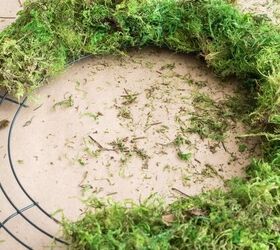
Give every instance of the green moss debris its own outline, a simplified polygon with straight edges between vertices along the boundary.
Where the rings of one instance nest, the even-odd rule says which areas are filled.
[[[16,22],[0,33],[0,87],[19,97],[30,93],[45,83],[46,79],[65,68],[68,63],[85,55],[121,54],[129,48],[140,48],[146,46],[155,46],[168,48],[175,51],[200,55],[213,70],[222,77],[237,76],[254,97],[255,108],[250,117],[258,128],[257,135],[262,137],[265,144],[263,159],[253,161],[247,170],[247,178],[230,180],[227,192],[216,190],[195,197],[180,199],[169,206],[150,200],[140,205],[114,203],[109,205],[95,200],[90,202],[88,212],[77,222],[64,221],[64,232],[73,249],[234,249],[254,249],[259,250],[280,249],[280,151],[279,147],[280,115],[279,109],[280,101],[280,30],[260,18],[240,13],[229,1],[221,0],[64,0],[40,0],[27,1]]]

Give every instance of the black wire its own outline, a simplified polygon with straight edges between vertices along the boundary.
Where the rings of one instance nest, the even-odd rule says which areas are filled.
[[[3,96],[0,96],[1,97],[0,104],[1,105],[6,98],[8,94],[8,91],[6,91]]]
[[[10,220],[17,216],[19,214],[16,212],[12,214],[4,220],[1,224],[4,225]],[[23,212],[35,206],[35,204],[30,204],[32,205],[27,206],[22,209],[19,210],[22,212]],[[1,229],[1,225],[0,227]]]
[[[4,101],[6,100],[13,103],[16,104],[20,105],[21,103],[15,100],[8,97],[8,91],[6,91],[3,96],[1,94],[0,96],[1,100],[0,101],[0,106],[3,102]],[[24,104],[23,103],[23,107],[28,107],[28,105]]]
[[[13,118],[9,129],[8,140],[8,155],[10,166],[17,183],[26,196],[34,203],[37,208],[54,221],[60,224],[60,222],[54,218],[41,207],[28,193],[24,188],[19,180],[15,170],[14,167],[11,154],[11,140],[13,128],[17,117],[20,111],[27,99],[27,97],[26,96],[18,108]],[[22,214],[11,200],[2,187],[2,192],[3,190],[6,197],[10,203],[21,216],[30,224],[38,230],[49,237],[59,242],[68,245],[70,244],[66,242],[65,241],[58,238],[47,232],[38,226],[30,220],[23,214]]]
[[[39,231],[52,239],[59,242],[64,244],[68,245],[70,244],[66,242],[58,238],[57,238],[49,233],[45,231],[38,226],[24,215],[17,207],[13,202],[6,192],[2,185],[3,184],[0,184],[0,188],[4,195],[8,201],[13,207],[19,215],[23,217],[27,222]]]
[[[30,200],[34,203],[35,203],[38,208],[46,215],[57,223],[61,223],[59,221],[54,218],[48,213],[37,203],[35,201],[29,194],[25,189],[19,180],[19,179],[16,173],[12,159],[11,148],[11,140],[13,128],[17,117],[20,111],[27,99],[27,97],[25,97],[23,101],[18,108],[14,116],[9,129],[8,140],[8,157],[11,169],[14,176],[17,182],[21,189]]]
[[[19,243],[27,249],[32,250],[33,250],[32,248],[22,241],[9,230],[6,226],[1,223],[0,224],[0,228],[2,228],[13,238]]]
[[[19,215],[27,221],[31,225],[42,233],[58,242],[63,243],[61,244],[69,245],[69,243],[54,236],[44,230],[38,226],[24,215],[23,212],[35,206],[48,217],[60,225],[62,223],[56,219],[52,216],[37,203],[29,194],[25,189],[19,180],[14,167],[12,159],[11,148],[11,140],[13,128],[17,117],[23,106],[24,107],[29,107],[25,103],[27,98],[26,96],[21,103],[12,99],[8,97],[7,98],[8,92],[7,90],[2,97],[0,94],[1,101],[0,99],[0,105],[6,100],[19,105],[19,106],[14,116],[9,129],[8,140],[8,155],[10,166],[17,183],[26,196],[32,201],[32,204],[22,209],[18,209],[9,196],[5,190],[0,181],[0,189],[8,201],[13,207],[17,211],[11,215],[4,220],[0,225],[0,229],[2,228],[12,237],[18,242],[25,247],[30,250],[32,250],[32,248],[22,241],[9,230],[5,225],[8,221]],[[91,57],[91,55],[84,55],[78,59],[71,62],[67,64],[67,68],[77,62],[87,58]]]
[[[18,213],[16,212],[14,213],[8,217],[1,223],[0,224],[0,229],[2,228],[13,238],[19,243],[24,246],[24,247],[28,249],[33,249],[25,243],[16,236],[8,229],[7,228],[5,225],[6,223],[18,215]],[[19,210],[22,212],[23,212],[35,206],[33,205],[35,204],[30,204],[32,205],[27,206],[22,209]]]

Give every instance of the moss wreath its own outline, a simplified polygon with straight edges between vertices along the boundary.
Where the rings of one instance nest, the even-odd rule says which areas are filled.
[[[0,87],[19,97],[30,93],[44,83],[46,79],[63,70],[66,64],[84,55],[122,54],[128,48],[150,46],[166,47],[175,51],[199,54],[220,77],[237,76],[251,92],[256,107],[250,118],[257,128],[253,136],[261,136],[263,144],[263,159],[253,161],[247,170],[247,179],[235,179],[229,182],[227,192],[216,190],[186,199],[180,199],[171,205],[157,204],[148,201],[144,204],[127,206],[123,204],[116,203],[108,205],[100,201],[92,202],[87,213],[77,222],[63,221],[64,236],[71,242],[71,249],[280,249],[280,151],[279,147],[280,115],[280,29],[259,17],[240,13],[229,1],[223,0],[39,0],[28,0],[14,23],[0,33]],[[169,223],[163,220],[163,215],[170,219]]]

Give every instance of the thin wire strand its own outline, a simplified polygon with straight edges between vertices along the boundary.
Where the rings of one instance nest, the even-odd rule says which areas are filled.
[[[13,207],[17,211],[11,215],[4,220],[0,225],[0,229],[2,228],[12,237],[18,242],[22,245],[28,249],[32,250],[32,248],[22,241],[16,236],[8,229],[6,228],[5,224],[10,220],[19,215],[27,221],[31,225],[42,233],[58,242],[63,243],[61,244],[69,245],[69,243],[54,236],[44,230],[38,226],[25,216],[23,212],[31,208],[32,207],[36,207],[48,217],[58,224],[62,223],[56,219],[52,216],[37,203],[29,194],[25,189],[19,180],[14,167],[12,159],[11,148],[11,141],[13,128],[17,117],[23,106],[24,107],[29,107],[25,104],[27,100],[26,96],[21,103],[8,97],[8,91],[6,91],[3,96],[0,96],[1,100],[0,101],[0,105],[6,100],[19,105],[19,106],[14,116],[9,129],[8,140],[8,156],[11,169],[16,181],[20,188],[24,193],[33,203],[30,205],[22,209],[18,209],[9,196],[0,182],[0,189],[8,201]],[[77,62],[91,57],[91,55],[84,55],[78,59],[68,63],[66,67],[70,67]]]
[[[29,250],[33,250],[33,248],[32,248],[25,243],[16,236],[4,225],[0,223],[0,228],[2,228],[13,238],[19,243],[27,249]]]
[[[16,212],[12,214],[8,217],[2,222],[2,225],[4,225],[12,219],[16,217],[16,216],[20,214],[17,212]],[[27,206],[22,209],[19,210],[22,212],[24,212],[35,206],[35,204],[30,204],[32,205]]]
[[[56,222],[56,223],[61,224],[59,221],[54,218],[39,205],[29,194],[25,189],[19,180],[18,176],[17,175],[13,164],[11,150],[11,140],[13,128],[17,117],[19,113],[27,99],[27,97],[25,97],[21,104],[19,106],[13,118],[9,129],[8,138],[8,157],[11,169],[17,183],[26,196],[34,203],[37,208],[51,219]],[[68,245],[68,243],[63,240],[60,239],[47,232],[38,226],[30,220],[23,214],[22,214],[11,200],[6,194],[5,196],[20,215],[38,230],[40,231],[49,237],[61,243]],[[2,189],[3,191],[3,186]]]

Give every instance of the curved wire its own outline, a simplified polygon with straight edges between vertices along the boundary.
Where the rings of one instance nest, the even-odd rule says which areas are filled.
[[[53,220],[57,223],[59,224],[63,224],[60,221],[56,219],[38,204],[29,194],[23,186],[20,181],[16,173],[12,159],[11,148],[11,140],[14,124],[18,115],[22,108],[23,107],[28,107],[25,104],[27,100],[27,98],[26,96],[20,104],[14,116],[9,129],[8,140],[8,156],[11,169],[16,180],[16,181],[26,196],[37,206],[40,211]],[[83,56],[82,56],[76,60],[74,60],[66,65],[68,67],[74,64],[79,61],[86,59],[92,56],[93,55],[85,55]]]
[[[19,243],[27,249],[29,250],[33,250],[33,249],[21,240],[10,231],[6,226],[1,223],[0,224],[0,228],[2,228],[13,238]]]
[[[1,223],[0,224],[0,229],[2,228],[13,238],[19,243],[25,247],[26,248],[32,250],[32,248],[25,243],[12,233],[5,225],[6,223],[18,215],[18,213],[16,212],[12,214],[8,217]],[[23,212],[35,206],[33,205],[35,204],[30,204],[32,205],[27,206],[20,210],[22,212]],[[2,187],[1,185],[1,189],[2,191]]]
[[[4,101],[6,98],[8,94],[8,91],[6,91],[3,96],[0,96],[1,97],[0,104],[1,105]]]
[[[4,220],[1,224],[4,225],[9,221],[18,215],[18,213],[16,212],[12,214]],[[35,206],[35,204],[30,204],[32,205],[27,206],[22,209],[19,210],[22,212],[23,212]],[[1,225],[0,227],[1,229]]]
[[[8,93],[7,91],[2,97],[0,101],[0,106],[4,100],[7,100],[19,105],[19,106],[13,118],[9,129],[8,140],[8,157],[11,169],[14,177],[16,181],[20,188],[33,204],[28,206],[23,209],[18,209],[6,192],[1,183],[0,184],[0,189],[3,193],[5,197],[8,201],[13,207],[17,211],[8,217],[4,222],[0,223],[0,229],[2,228],[19,243],[28,249],[32,250],[33,249],[22,241],[9,230],[5,227],[5,223],[6,223],[11,219],[18,215],[22,216],[27,222],[42,233],[58,242],[63,243],[61,244],[69,245],[69,243],[54,236],[42,229],[24,215],[23,212],[31,207],[36,206],[39,210],[56,223],[60,224],[62,223],[51,215],[36,202],[29,194],[23,186],[20,181],[15,170],[14,165],[12,160],[11,147],[11,141],[13,129],[16,119],[23,106],[24,107],[29,107],[24,103],[26,103],[27,97],[20,103],[11,99],[7,97]],[[90,57],[93,55],[84,55],[79,58],[68,63],[67,67],[71,66],[77,62]]]
[[[14,116],[9,129],[8,138],[8,156],[11,169],[16,181],[22,190],[25,194],[42,212],[53,220],[57,223],[61,223],[56,219],[54,218],[41,207],[29,194],[25,189],[19,180],[19,179],[16,173],[12,159],[11,148],[11,140],[14,124],[19,113],[27,99],[27,97],[25,97],[22,103],[21,103]]]
[[[27,97],[26,96],[19,106],[13,118],[9,129],[8,140],[8,157],[11,169],[17,183],[26,196],[28,197],[30,201],[32,201],[37,208],[47,216],[54,221],[59,224],[61,224],[61,222],[60,222],[54,218],[39,205],[28,193],[20,182],[15,170],[12,159],[11,150],[11,140],[13,128],[17,117],[19,113],[27,99]],[[70,244],[65,241],[60,239],[47,232],[39,227],[25,216],[16,206],[11,200],[2,187],[2,190],[4,194],[10,203],[19,214],[30,224],[38,230],[47,236],[59,242],[68,245]]]

